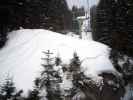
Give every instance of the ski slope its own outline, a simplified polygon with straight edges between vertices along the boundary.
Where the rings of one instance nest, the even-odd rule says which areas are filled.
[[[107,46],[97,42],[77,39],[69,36],[61,35],[61,34],[45,30],[37,29],[24,29],[22,30],[14,31],[10,33],[8,37],[9,39],[7,42],[6,46],[2,49],[0,51],[0,80],[3,80],[9,75],[13,77],[15,84],[18,89],[22,89],[25,91],[32,88],[33,84],[33,80],[39,75],[42,68],[41,64],[44,62],[40,59],[45,57],[45,55],[41,52],[49,50],[53,53],[52,57],[60,56],[63,62],[63,63],[68,64],[70,60],[73,56],[73,53],[76,51],[82,62],[82,69],[87,76],[97,77],[97,74],[102,71],[107,71],[112,70],[110,71],[115,71],[109,59],[108,60],[109,50],[110,50]]]

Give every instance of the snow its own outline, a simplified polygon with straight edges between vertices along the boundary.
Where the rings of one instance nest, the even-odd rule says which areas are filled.
[[[45,55],[41,52],[49,50],[54,53],[51,57],[56,57],[58,54],[62,60],[64,64],[68,64],[70,60],[73,56],[73,53],[76,51],[82,62],[82,67],[81,67],[84,72],[88,77],[92,76],[97,77],[97,74],[102,71],[113,70],[114,72],[114,69],[109,59],[108,60],[109,51],[110,49],[105,45],[94,41],[77,39],[69,36],[61,35],[61,34],[45,30],[39,29],[23,29],[21,30],[10,32],[8,37],[9,39],[6,45],[3,49],[0,50],[0,80],[4,80],[8,74],[14,78],[15,84],[18,89],[23,89],[24,91],[28,91],[28,89],[32,89],[34,79],[39,75],[42,68],[41,64],[43,63],[41,59],[45,57]]]
[[[80,16],[76,18],[79,19],[84,19],[82,20],[86,19],[86,16]]]
[[[58,72],[59,74],[59,76],[63,77],[64,73],[63,72],[62,66],[58,65],[60,66],[54,66],[54,70]]]
[[[80,38],[80,36],[73,33],[73,32],[69,32],[65,35],[76,38]]]

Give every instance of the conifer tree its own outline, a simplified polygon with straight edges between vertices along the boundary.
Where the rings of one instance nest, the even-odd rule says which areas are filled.
[[[132,44],[133,44],[132,41],[133,34],[132,36],[133,31],[133,27],[132,29],[133,23],[132,19],[133,15],[133,1],[131,0],[125,1],[127,0],[100,0],[100,1],[96,9],[96,14],[94,23],[93,30],[95,30],[95,32],[93,32],[94,40],[95,40],[99,41],[108,45],[114,49],[118,50],[120,52],[130,56],[133,56],[132,49],[133,51]],[[120,39],[122,40],[119,40]]]
[[[1,0],[0,3],[0,22],[0,34],[3,33],[7,33],[5,32],[10,31],[15,29],[19,29],[19,27],[28,28],[37,28],[50,29],[50,27],[52,27],[54,31],[59,31],[65,29],[70,29],[71,23],[72,18],[71,13],[65,0],[29,0],[10,0],[12,1],[6,0]]]
[[[113,42],[112,43],[112,48],[118,50],[118,51],[130,56],[133,56],[132,49],[133,51],[132,44],[132,40],[133,34],[132,36],[133,31],[132,26],[133,26],[132,15],[133,17],[132,11],[133,13],[133,1],[129,0],[128,1],[124,0],[117,0],[117,4],[116,15],[115,20],[116,24],[115,27],[115,31],[112,35]],[[122,40],[119,40],[120,39]]]
[[[83,72],[82,74],[80,67],[81,67],[81,62],[79,57],[76,52],[74,52],[73,57],[70,62],[70,72],[72,73],[73,81],[72,79],[73,87],[73,88],[71,92],[72,92],[72,95],[76,94],[79,89],[80,91],[79,83],[78,82],[82,80],[83,76]]]
[[[76,52],[74,52],[73,57],[71,60],[70,65],[71,71],[79,71],[80,69],[80,65],[81,63],[79,58]]]
[[[125,86],[132,81],[133,81],[133,69],[132,65],[133,67],[132,60],[133,62],[133,57],[130,57],[126,55],[125,54],[118,51],[119,50],[112,49],[110,55],[110,60],[111,60],[114,67],[120,74],[121,72],[122,78],[122,79],[124,82],[124,84]],[[123,62],[123,64],[120,64],[119,61]]]
[[[60,62],[62,62],[60,57],[56,57],[55,61],[55,65],[58,66],[62,63]]]
[[[21,95],[23,92],[23,90],[20,90],[17,92],[16,88],[12,79],[13,78],[9,78],[9,76],[1,86],[0,89],[0,100],[11,100],[9,99],[14,100],[19,100],[23,97]]]
[[[12,80],[13,79],[8,78],[7,80],[6,78],[6,81],[1,88],[1,93],[4,99],[7,100],[12,98],[13,97],[13,93],[15,93],[16,89]]]
[[[61,83],[61,78],[58,72],[53,69],[55,68],[53,68],[55,64],[56,64],[58,65],[60,61],[59,59],[56,59],[56,63],[51,63],[53,62],[51,61],[55,60],[50,56],[54,53],[52,53],[48,50],[47,52],[43,52],[46,56],[46,58],[41,58],[44,60],[44,64],[42,64],[42,65],[44,69],[41,74],[40,78],[38,78],[39,80],[39,85],[40,91],[44,90],[45,88],[47,93],[46,98],[49,100],[62,100],[61,96],[59,83]]]
[[[34,80],[34,85],[35,85],[33,90],[29,91],[28,98],[27,96],[26,100],[40,100],[41,97],[39,91],[40,93],[39,84],[39,79],[37,77],[35,81]]]
[[[91,7],[90,10],[90,22],[92,34],[93,39],[95,40],[97,38],[95,32],[96,34],[95,30],[96,32],[96,12],[97,6],[95,5]]]
[[[48,29],[54,31],[61,32],[64,30],[71,30],[72,26],[72,16],[71,12],[68,7],[66,0],[9,0],[1,0],[0,3],[0,23],[0,48],[1,48],[5,45],[7,38],[7,32],[18,29],[22,28],[37,29]]]
[[[111,45],[111,35],[114,30],[115,26],[115,18],[116,4],[115,0],[100,0],[100,1],[96,9],[96,18],[95,25],[94,29],[95,27],[95,31],[94,35],[95,33],[94,37],[95,35],[94,39],[101,42],[106,44]]]

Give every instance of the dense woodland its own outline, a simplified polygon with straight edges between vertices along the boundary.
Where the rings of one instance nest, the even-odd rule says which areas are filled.
[[[3,44],[4,45],[6,38],[6,33],[10,31],[22,28],[39,29],[37,28],[47,29],[58,32],[62,32],[64,30],[71,30],[72,24],[72,14],[68,7],[68,6],[65,0],[27,0],[1,0],[0,3],[0,48]]]
[[[133,34],[133,1],[131,0],[100,0],[99,4],[97,6],[93,6],[91,9],[91,24],[93,36],[94,40],[101,42],[107,45],[111,48],[110,55],[110,60],[111,60],[114,67],[118,72],[122,74],[122,78],[123,82],[124,82],[123,87],[127,86],[128,84],[132,84],[133,80],[133,69],[132,65],[133,57],[133,40],[132,42]],[[121,61],[125,63],[122,64],[118,63]]]
[[[92,29],[94,40],[104,43],[110,46],[110,47],[120,51],[125,54],[127,54],[131,56],[133,56],[132,40],[133,36],[133,1],[131,0],[100,0],[99,4],[95,7],[94,6],[91,10],[92,14],[91,12],[92,22],[91,20],[92,25]],[[96,17],[93,17],[94,16]]]
[[[75,31],[71,29],[79,29],[78,22],[76,21],[74,22],[77,16],[82,16],[85,14],[85,10],[83,7],[79,8],[75,6],[72,7],[72,11],[68,6],[66,0],[26,0],[11,0],[13,1],[5,0],[1,0],[0,3],[0,48],[4,46],[6,39],[7,41],[7,32],[11,32],[10,31],[24,28],[25,29],[46,29],[51,30],[57,32],[63,33],[63,34],[69,31]]]
[[[112,63],[119,74],[116,74],[104,72],[98,75],[104,78],[102,82],[99,87],[90,78],[86,77],[80,69],[81,63],[80,59],[76,53],[74,53],[73,57],[68,65],[62,65],[61,59],[57,57],[54,64],[51,64],[49,60],[52,58],[46,58],[48,64],[43,64],[42,67],[46,70],[42,70],[39,77],[36,78],[34,83],[35,83],[34,89],[29,92],[28,97],[22,97],[23,90],[16,91],[15,85],[12,79],[8,78],[0,87],[0,100],[41,100],[44,98],[44,94],[40,94],[45,89],[47,93],[46,98],[49,100],[64,100],[65,97],[68,100],[122,100],[121,97],[123,97],[125,92],[125,87],[129,84],[133,84],[133,42],[132,38],[133,38],[133,0],[100,0],[98,5],[93,6],[91,9],[91,25],[93,38],[97,41],[106,44],[111,48],[109,57]],[[39,28],[48,29],[53,31],[60,32],[67,30],[72,30],[72,21],[74,16],[78,17],[78,13],[72,15],[79,10],[84,11],[84,8],[78,9],[75,7],[73,7],[71,12],[68,8],[68,6],[65,0],[9,0],[2,0],[0,3],[0,47],[2,47],[7,39],[7,32],[15,29],[24,28],[32,28],[30,29]],[[58,72],[53,69],[54,66],[62,66],[61,70],[65,73],[66,72],[70,74],[73,78],[73,88],[68,92],[71,94],[63,95],[59,85],[62,81],[62,77],[60,76]],[[108,81],[115,83],[116,84],[109,84]],[[78,95],[83,93],[82,97]],[[123,62],[121,65],[119,61]],[[77,97],[80,99],[73,99]],[[81,15],[85,13],[81,13]],[[132,100],[133,98],[129,99]]]

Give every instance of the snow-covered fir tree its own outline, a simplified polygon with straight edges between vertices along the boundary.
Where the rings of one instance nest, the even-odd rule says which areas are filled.
[[[26,99],[27,100],[40,100],[41,97],[39,91],[40,93],[39,89],[40,91],[39,86],[39,79],[37,77],[34,82],[34,85],[33,90],[29,91],[28,96]]]
[[[67,69],[67,73],[69,73],[68,76],[68,80],[71,80],[72,82],[72,87],[68,90],[70,91],[66,91],[66,94],[69,94],[64,97],[65,99],[66,97],[66,100],[68,99],[73,100],[82,100],[83,99],[84,100],[85,99],[85,95],[81,89],[80,85],[79,84],[81,80],[82,82],[84,77],[85,77],[83,73],[80,68],[81,66],[81,62],[79,57],[77,53],[75,52],[74,51],[73,57],[70,61],[69,68]],[[68,92],[70,93],[67,93]]]
[[[38,82],[40,90],[39,89],[41,98],[40,100],[46,100],[44,99],[51,100],[62,100],[61,96],[60,85],[61,81],[62,83],[61,78],[58,71],[57,72],[54,68],[55,65],[59,65],[60,63],[58,62],[60,62],[59,58],[56,58],[56,62],[54,63],[51,62],[55,59],[50,56],[54,53],[49,52],[51,51],[49,50],[45,52],[42,52],[45,54],[46,58],[42,58],[44,62],[44,64],[42,64],[42,65],[44,69],[41,73],[41,76],[38,78],[39,82]],[[46,98],[44,97],[45,95],[46,93]],[[43,95],[44,90],[45,92]]]
[[[21,100],[22,98],[21,94],[23,93],[23,90],[21,90],[17,91],[17,90],[14,83],[12,78],[8,77],[5,81],[0,87],[0,100]]]

